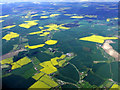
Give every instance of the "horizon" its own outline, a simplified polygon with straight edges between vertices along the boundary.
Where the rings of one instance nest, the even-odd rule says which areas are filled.
[[[21,0],[23,1],[19,0],[13,0],[15,1],[11,0],[12,1],[6,0],[1,0],[0,3],[8,3],[12,2],[10,3],[19,2],[119,2],[119,0],[102,0],[104,1],[98,0],[45,0],[47,1],[43,0]]]

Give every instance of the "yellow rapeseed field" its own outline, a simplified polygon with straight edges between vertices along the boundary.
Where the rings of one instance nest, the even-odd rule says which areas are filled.
[[[43,27],[39,26],[40,29],[43,29]]]
[[[49,90],[49,88],[52,88],[43,82],[39,80],[36,82],[28,88],[28,90],[35,89],[35,88],[39,89],[42,88],[46,90]]]
[[[11,58],[4,59],[1,61],[0,62],[2,64],[9,64],[13,63],[13,57],[9,57]]]
[[[39,64],[39,65],[43,67],[40,71],[41,71],[41,72],[31,77],[35,79],[35,80],[39,80],[31,86],[30,85],[29,89],[32,88],[44,88],[42,87],[46,88],[50,89],[49,88],[58,86],[58,82],[57,84],[53,79],[52,81],[52,77],[51,79],[47,74],[49,74],[53,73],[57,71],[57,68],[53,66],[59,65],[60,67],[64,64],[62,63],[65,63],[66,60],[62,60],[58,62],[57,61],[57,60],[62,59],[66,57],[66,55],[62,54],[64,55],[62,55],[59,57],[52,58],[50,61],[46,61]]]
[[[50,74],[56,72],[57,70],[57,68],[52,65],[51,61],[46,61],[42,63],[39,64],[43,67],[45,67],[39,71],[43,72],[47,74]]]
[[[92,36],[80,38],[79,40],[83,40],[88,41],[100,43],[104,43],[104,40],[111,39],[119,39],[116,37],[105,37],[97,35],[92,35]]]
[[[11,40],[13,38],[19,37],[19,34],[13,32],[9,32],[11,33],[6,35],[1,39]]]
[[[63,59],[67,56],[63,54],[64,55],[61,55],[60,59]]]
[[[50,30],[60,30],[56,28],[60,27],[56,24],[50,24],[43,27],[48,27],[50,28],[46,30],[52,31]]]
[[[41,81],[52,87],[55,87],[59,85],[54,81],[47,75],[44,75],[44,76],[40,78],[40,82]]]
[[[40,30],[43,31],[47,31],[47,29],[43,29],[45,30]]]
[[[71,28],[60,26],[62,27],[58,27],[61,29],[69,29]]]
[[[29,14],[25,16],[23,17],[25,18],[29,18],[30,14]]]
[[[65,24],[60,24],[59,27],[61,29],[70,29],[70,28],[62,26]]]
[[[49,40],[45,42],[45,44],[52,45],[56,44],[57,42],[57,40]]]
[[[73,17],[69,17],[72,18],[85,18],[82,16],[71,16]]]
[[[120,90],[120,86],[116,84],[114,84],[111,88],[110,90],[111,90],[115,89]]]
[[[45,36],[50,34],[50,32],[44,32],[44,33],[39,36]]]
[[[0,18],[8,17],[10,15],[3,15],[5,16],[0,16]]]
[[[18,64],[22,66],[27,64],[31,62],[31,60],[27,57],[25,57],[17,61]]]
[[[50,24],[43,27],[50,27],[46,30],[50,31],[53,30],[66,29],[70,29],[70,28],[62,26],[63,25],[65,24],[56,25],[58,24]]]
[[[61,14],[51,14],[50,17],[60,16],[59,15]]]
[[[25,47],[32,49],[36,49],[37,48],[42,47],[46,44],[41,44],[32,46],[26,45]]]
[[[108,22],[111,20],[109,18],[105,20]]]
[[[31,15],[31,17],[38,16],[40,14],[33,14],[35,15]]]
[[[22,67],[16,62],[15,62],[11,64],[12,66],[11,70],[12,70]]]
[[[42,16],[39,18],[48,18],[50,16]]]
[[[46,61],[42,63],[39,64],[43,67],[48,67],[48,66],[50,63],[50,61]]]
[[[34,20],[32,21],[24,21],[25,23],[19,25],[20,27],[29,28],[38,24],[38,23],[35,22],[39,20]]]
[[[17,25],[10,25],[12,26],[8,26],[1,28],[4,29],[9,29],[15,27]]]
[[[12,66],[11,70],[12,68],[12,70],[18,68],[31,62],[31,60],[27,57],[23,57],[23,58],[11,64]]]
[[[29,90],[30,88],[45,88],[47,90],[48,89],[49,90],[49,88],[58,86],[58,84],[47,75],[44,74],[40,74],[40,73],[42,73],[41,71],[39,74],[40,74],[40,76],[37,76],[37,79],[36,80],[39,80],[32,85],[28,89]],[[38,77],[40,77],[38,78]],[[40,79],[39,79],[40,78]]]
[[[5,20],[0,20],[0,23],[4,21]]]
[[[46,74],[50,74],[56,72],[58,70],[54,67],[50,67],[52,68],[46,67],[42,69],[39,71],[46,73]]]
[[[59,61],[59,63],[60,68],[63,64],[63,62],[64,64],[66,60],[63,60]]]
[[[115,18],[113,19],[118,20],[120,18]]]
[[[37,80],[45,74],[41,72],[31,77],[34,78],[36,80]]]
[[[56,57],[51,59],[51,63],[55,66],[58,65],[57,59],[58,59],[60,58]]]

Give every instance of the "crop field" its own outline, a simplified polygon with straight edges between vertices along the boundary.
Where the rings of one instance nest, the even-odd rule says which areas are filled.
[[[1,50],[2,48],[2,55],[0,56],[3,60],[0,61],[2,72],[3,88],[21,88],[29,89],[33,88],[53,89],[58,90],[56,89],[64,90],[64,88],[73,88],[77,89],[84,88],[119,88],[120,80],[118,80],[119,74],[118,75],[119,68],[118,66],[119,62],[118,58],[119,54],[119,36],[120,32],[118,29],[118,23],[119,19],[118,14],[118,7],[120,3],[112,2],[88,2],[89,0],[86,2],[35,2],[37,1],[31,2],[22,2],[16,3],[18,2],[12,3],[0,3],[0,6],[2,6],[2,13],[0,17],[0,24],[2,25],[1,29],[2,41]]]
[[[11,67],[12,71],[14,69],[22,67],[22,66],[27,64],[31,62],[31,60],[27,57],[25,57],[21,59],[16,62],[12,63],[11,62],[12,68]]]

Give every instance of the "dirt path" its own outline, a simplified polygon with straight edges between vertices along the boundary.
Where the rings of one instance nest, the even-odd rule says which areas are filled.
[[[24,51],[28,51],[25,49],[22,49],[12,52],[6,54],[2,56],[2,60],[7,58],[11,58],[10,57],[18,55],[18,53]],[[1,57],[0,56],[0,58],[1,58]]]
[[[106,40],[102,47],[105,51],[107,53],[111,56],[115,58],[116,61],[120,61],[120,54],[115,50],[113,48],[110,44],[111,43],[116,43],[111,40]]]

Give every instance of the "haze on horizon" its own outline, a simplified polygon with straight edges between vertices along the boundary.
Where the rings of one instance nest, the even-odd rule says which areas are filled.
[[[1,0],[0,2],[4,2],[2,3],[7,2],[119,2],[119,0],[101,0],[103,1],[99,0]]]

